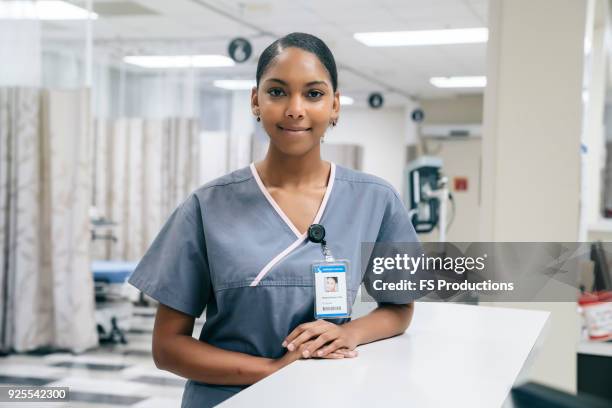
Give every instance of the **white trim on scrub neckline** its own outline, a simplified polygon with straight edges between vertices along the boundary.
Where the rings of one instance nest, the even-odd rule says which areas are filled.
[[[255,167],[254,163],[250,163],[250,168],[259,188],[273,208],[281,218],[290,228],[296,236],[296,240],[289,246],[275,257],[266,265],[262,269],[250,285],[251,286],[256,286],[262,278],[266,275],[268,271],[287,255],[301,244],[307,238],[307,233],[300,233],[299,231],[274,200],[265,187]],[[312,224],[316,224],[320,221],[326,206],[334,184],[336,167],[335,163],[331,162],[331,169],[327,187],[322,201]]]

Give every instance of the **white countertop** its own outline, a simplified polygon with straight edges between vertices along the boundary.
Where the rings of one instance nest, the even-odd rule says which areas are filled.
[[[310,408],[323,407],[437,407],[498,407],[502,405],[536,343],[549,316],[549,312],[453,304],[417,303],[412,325],[403,335],[358,347],[359,356],[353,359],[331,360],[299,360],[239,393],[220,406],[226,407],[285,406]]]

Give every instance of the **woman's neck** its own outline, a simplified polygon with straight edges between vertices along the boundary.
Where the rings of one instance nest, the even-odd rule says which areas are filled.
[[[265,159],[255,165],[261,178],[267,187],[288,188],[311,187],[325,187],[329,178],[331,163],[321,160],[320,153],[320,149],[315,149],[302,156],[288,156],[270,146]]]

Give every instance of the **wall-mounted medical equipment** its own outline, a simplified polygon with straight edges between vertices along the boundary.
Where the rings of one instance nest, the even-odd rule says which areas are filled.
[[[453,199],[449,191],[447,178],[443,176],[441,171],[443,162],[441,158],[429,156],[423,156],[408,164],[405,170],[406,197],[405,197],[412,223],[417,233],[429,233],[437,227],[439,231],[439,240],[443,243],[446,239],[446,232],[448,227],[447,212],[448,202]]]

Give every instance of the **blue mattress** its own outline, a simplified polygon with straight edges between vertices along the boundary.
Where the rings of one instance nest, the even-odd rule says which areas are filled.
[[[93,261],[91,264],[91,269],[94,276],[94,281],[100,281],[112,283],[122,283],[127,280],[137,266],[138,262],[110,261]]]

